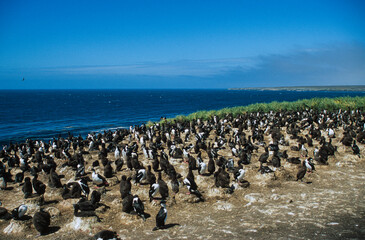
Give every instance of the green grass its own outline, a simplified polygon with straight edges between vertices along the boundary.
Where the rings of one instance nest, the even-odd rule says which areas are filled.
[[[318,111],[326,109],[328,111],[335,111],[339,109],[348,110],[353,110],[357,109],[361,110],[365,110],[365,97],[341,97],[337,98],[319,98],[305,99],[292,102],[285,101],[283,102],[279,102],[275,101],[270,103],[258,103],[245,106],[241,106],[229,108],[225,108],[218,110],[204,111],[200,111],[192,113],[186,116],[184,115],[179,115],[174,118],[170,118],[165,121],[170,122],[175,120],[179,122],[189,121],[198,119],[205,120],[209,119],[214,116],[222,117],[228,114],[232,114],[234,116],[245,113],[257,112],[284,111],[301,111],[307,109],[312,109]],[[147,126],[151,126],[153,123],[148,121]]]

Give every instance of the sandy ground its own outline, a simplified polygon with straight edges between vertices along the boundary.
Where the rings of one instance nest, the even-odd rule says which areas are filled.
[[[154,205],[148,201],[148,185],[132,185],[132,194],[138,194],[145,204],[145,211],[152,216],[145,222],[135,215],[123,213],[118,184],[112,179],[106,195],[102,195],[102,203],[108,205],[110,209],[99,208],[96,212],[103,221],[97,222],[95,217],[83,218],[74,217],[72,204],[77,202],[77,199],[63,200],[60,194],[61,190],[47,188],[45,200],[49,203],[43,207],[52,214],[51,222],[52,232],[36,239],[89,239],[100,230],[107,229],[116,231],[122,239],[315,239],[365,239],[365,165],[364,156],[360,158],[352,154],[351,148],[343,146],[339,141],[342,137],[342,132],[337,130],[337,138],[333,140],[333,145],[338,146],[338,151],[329,160],[329,165],[316,165],[316,171],[305,176],[303,182],[295,181],[298,166],[282,160],[282,167],[270,174],[260,174],[258,159],[264,149],[260,147],[259,152],[253,154],[252,163],[244,167],[246,171],[245,180],[250,182],[249,188],[237,188],[232,195],[224,193],[223,189],[214,187],[214,176],[200,176],[194,171],[196,181],[206,201],[195,203],[195,198],[187,194],[187,189],[181,185],[180,191],[173,200],[171,189],[167,206],[168,214],[167,223],[170,227],[164,230],[152,231],[155,224],[155,217],[159,209],[158,204]],[[0,220],[0,239],[34,239],[38,233],[32,223],[32,219],[21,221],[10,221]],[[29,205],[27,215],[32,217],[39,208],[36,197],[25,200],[18,184],[11,183],[7,186],[15,189],[0,192],[0,199],[8,210],[23,204]],[[170,159],[170,161],[185,178],[187,172],[187,163],[181,163],[180,159]],[[58,173],[66,176],[61,182],[66,183],[75,174],[68,168],[58,168]],[[91,176],[91,162],[97,159],[97,151],[84,156]],[[287,149],[290,157],[300,156],[298,152],[289,151],[289,147],[280,146],[281,151]],[[133,173],[125,168],[117,174],[119,179],[124,174],[130,177]],[[219,152],[222,156],[231,157],[231,152],[226,149]],[[170,180],[163,173],[163,178],[170,188]],[[41,174],[39,179],[47,183],[46,176]],[[208,163],[207,154],[203,152],[203,160]],[[365,150],[363,145],[358,144],[363,155]],[[109,152],[108,159],[114,159],[114,154]],[[314,148],[307,148],[311,157]],[[141,160],[146,166],[150,160]],[[294,140],[290,140],[291,145],[297,145]],[[265,141],[269,142],[269,136],[265,136]],[[103,166],[97,170],[102,174]],[[143,159],[142,152],[139,159]]]

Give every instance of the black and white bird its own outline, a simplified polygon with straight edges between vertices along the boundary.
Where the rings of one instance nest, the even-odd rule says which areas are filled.
[[[0,190],[5,190],[7,186],[7,182],[4,176],[0,176]]]
[[[184,162],[187,162],[189,158],[189,153],[188,152],[184,147],[183,149],[183,158]]]
[[[330,129],[327,129],[328,135],[330,138],[334,138],[335,137],[335,133],[333,129],[332,128],[328,128]]]
[[[302,144],[300,150],[299,150],[302,157],[307,157],[308,155],[308,151],[305,147],[304,144]]]
[[[17,220],[22,219],[25,214],[27,211],[28,207],[25,205],[21,205],[18,207],[13,209],[11,214],[12,214],[13,219]]]
[[[114,231],[107,230],[103,230],[94,235],[94,239],[97,240],[117,240],[118,238],[118,234]]]
[[[268,145],[269,150],[273,152],[278,151],[279,151],[279,146],[276,141],[274,144],[274,142],[270,142],[269,147]]]
[[[81,178],[78,182],[79,186],[80,185],[81,190],[85,195],[87,199],[90,192],[90,189],[87,182],[86,178]]]
[[[147,148],[143,146],[142,149],[144,156],[146,159],[149,159],[148,149]]]
[[[89,144],[89,151],[94,150],[95,144],[93,140],[91,140]]]
[[[142,168],[143,169],[137,169],[136,171],[135,180],[135,184],[140,183],[144,180],[146,179],[146,170]]]
[[[201,193],[199,192],[198,187],[195,181],[193,173],[191,167],[187,176],[183,181],[183,184],[186,185],[189,192],[188,194],[193,194],[197,196],[200,200],[200,201],[204,201],[204,199]]]
[[[62,154],[65,159],[69,160],[71,157],[71,155],[68,151],[62,150]]]
[[[266,166],[261,163],[260,164],[259,172],[262,174],[274,172],[272,169],[267,166]]]
[[[132,205],[134,210],[137,214],[138,216],[142,217],[143,220],[146,221],[146,217],[144,211],[144,205],[140,198],[139,199],[138,195],[134,195],[133,197],[133,201]]]
[[[75,178],[79,178],[85,175],[85,168],[84,164],[80,163],[77,165],[77,167],[75,177]]]
[[[167,217],[166,201],[162,200],[160,204],[161,206],[160,210],[159,211],[156,216],[156,227],[153,228],[153,231],[155,231],[159,229],[164,228],[166,223]]]
[[[120,159],[121,157],[121,155],[118,147],[117,145],[114,153],[114,156],[116,161]]]
[[[92,177],[93,183],[99,187],[104,186],[109,186],[109,184],[103,176],[97,173],[96,173],[95,169],[92,169]]]
[[[319,150],[316,146],[313,151],[313,156],[316,160],[319,156]]]
[[[226,163],[226,167],[229,171],[233,171],[234,169],[234,161],[231,157],[230,159],[228,159]]]
[[[28,163],[26,158],[21,157],[19,161],[20,161],[20,169],[23,171],[27,171],[29,168],[29,163]]]
[[[303,164],[306,168],[309,173],[315,170],[315,168],[313,162],[312,163],[312,158],[308,158],[304,160]]]
[[[233,147],[231,148],[232,154],[234,157],[238,157],[238,151],[236,147]]]
[[[150,185],[149,194],[150,201],[151,203],[153,199],[154,201],[154,197],[158,194],[156,193],[159,193],[159,189],[160,187],[158,183],[154,183]]]
[[[236,182],[240,182],[242,179],[243,181],[243,179],[245,175],[245,170],[243,169],[236,169],[234,172],[234,178]]]
[[[207,164],[201,159],[202,158],[198,156],[198,172],[201,176],[202,175],[206,174],[207,170]]]

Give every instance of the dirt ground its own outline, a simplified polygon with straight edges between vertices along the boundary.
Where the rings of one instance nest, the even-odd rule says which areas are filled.
[[[245,178],[251,185],[246,188],[239,187],[233,194],[226,194],[224,189],[214,187],[214,176],[201,176],[194,170],[195,180],[206,201],[195,203],[195,198],[187,194],[187,189],[181,184],[179,193],[173,199],[171,188],[167,208],[168,212],[167,223],[170,227],[164,230],[152,231],[155,224],[155,217],[159,209],[159,205],[150,203],[148,199],[149,185],[132,185],[132,194],[138,194],[145,204],[145,211],[152,216],[145,221],[137,216],[121,212],[122,207],[118,183],[110,178],[111,185],[101,201],[111,209],[99,208],[96,212],[103,221],[97,222],[95,217],[82,218],[74,217],[72,204],[77,202],[77,199],[63,200],[58,189],[47,188],[45,198],[47,204],[43,207],[51,213],[51,233],[36,239],[75,239],[89,239],[100,230],[107,229],[116,231],[121,239],[316,239],[365,239],[365,149],[364,145],[358,144],[362,154],[361,158],[352,154],[351,148],[343,146],[339,141],[342,137],[342,131],[337,130],[333,145],[338,146],[338,150],[329,160],[329,165],[316,165],[316,171],[306,174],[303,182],[295,181],[298,166],[282,160],[282,166],[273,173],[265,174],[258,173],[259,166],[258,157],[265,151],[262,147],[252,155],[252,164],[244,166],[246,173]],[[6,209],[12,209],[22,204],[27,204],[29,219],[23,221],[15,220],[0,220],[0,239],[34,239],[38,233],[33,226],[31,218],[39,208],[37,204],[38,198],[24,199],[21,187],[14,183],[9,183],[10,190],[0,191],[0,199]],[[183,177],[187,175],[188,166],[179,159],[169,159]],[[57,170],[58,174],[65,174],[62,184],[70,181],[75,174],[66,166]],[[84,156],[88,163],[87,169],[91,176],[91,163],[98,158],[96,151]],[[300,153],[291,151],[289,147],[280,146],[280,151],[288,150],[289,157],[297,157]],[[125,168],[117,174],[119,179],[123,175],[132,176],[132,172]],[[218,152],[225,157],[232,157],[231,151],[227,149]],[[203,150],[202,159],[207,163],[209,159]],[[47,183],[46,176],[41,173],[39,179]],[[163,174],[163,178],[170,188],[170,180]],[[298,145],[295,141],[288,138],[290,145]],[[313,148],[308,148],[309,155],[313,157]],[[114,153],[109,153],[108,158],[114,160]],[[150,160],[145,159],[141,161],[147,166]],[[96,170],[102,174],[103,166]],[[265,136],[265,141],[270,142],[269,136]],[[139,159],[144,159],[141,152]],[[90,184],[91,190],[95,187]]]

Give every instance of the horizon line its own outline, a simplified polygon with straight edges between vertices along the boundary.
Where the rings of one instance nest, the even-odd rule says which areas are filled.
[[[253,89],[251,90],[260,89],[270,89],[291,88],[318,88],[339,87],[365,87],[365,84],[361,85],[357,84],[358,85],[354,85],[348,84],[350,85],[322,85],[300,86],[272,86],[266,87],[268,86],[262,87],[239,87],[217,88],[26,88],[22,89],[18,88],[6,88],[0,89],[0,91],[5,90],[59,90],[110,90],[237,90],[241,89],[244,90],[248,90]]]

